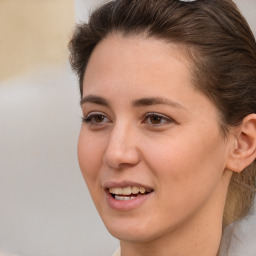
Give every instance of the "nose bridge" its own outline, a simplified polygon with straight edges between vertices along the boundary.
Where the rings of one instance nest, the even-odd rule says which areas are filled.
[[[139,157],[138,146],[136,142],[136,129],[125,120],[122,121],[115,124],[113,128],[109,137],[108,145],[105,152],[104,157],[104,163],[113,168],[118,169],[122,165],[126,164],[127,165],[134,165],[138,163]]]

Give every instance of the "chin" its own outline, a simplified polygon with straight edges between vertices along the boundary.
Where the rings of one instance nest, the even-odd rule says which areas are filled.
[[[112,220],[104,222],[107,229],[110,234],[114,237],[122,241],[126,241],[140,243],[146,243],[151,242],[159,237],[164,231],[156,228],[157,226],[152,224],[145,220],[146,221],[136,221],[134,217],[131,221],[119,220],[121,221]]]
[[[130,229],[129,228],[125,229],[121,228],[122,229],[111,229],[109,228],[108,230],[111,235],[121,241],[126,241],[140,243],[147,243],[152,241],[153,239],[154,241],[154,237],[149,234],[150,232],[146,228],[142,231],[137,232]]]

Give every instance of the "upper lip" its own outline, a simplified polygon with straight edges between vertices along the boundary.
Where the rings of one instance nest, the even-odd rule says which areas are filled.
[[[130,181],[123,181],[119,182],[113,181],[108,181],[103,184],[103,188],[106,190],[110,188],[119,188],[130,187],[128,186],[132,187],[135,186],[140,188],[141,187],[145,188],[147,190],[152,190],[153,192],[153,188],[147,185],[136,182]]]

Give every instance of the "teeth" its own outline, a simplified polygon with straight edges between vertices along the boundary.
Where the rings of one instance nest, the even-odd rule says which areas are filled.
[[[114,194],[115,190],[115,188],[109,188],[109,193]]]
[[[138,187],[132,187],[132,194],[138,194],[140,190],[139,189]]]
[[[111,194],[117,194],[122,195],[123,193],[123,189],[121,188],[110,188],[109,191]]]
[[[133,197],[131,196],[132,197],[126,196],[119,196],[115,195],[115,199],[117,200],[126,201],[131,200],[136,198],[137,197]]]
[[[144,188],[140,188],[140,193],[145,193],[146,189]]]
[[[129,195],[134,194],[134,195],[139,193],[144,194],[146,191],[149,192],[152,190],[147,190],[143,187],[139,187],[133,186],[134,187],[127,186],[129,187],[119,188],[109,188],[109,193],[117,195]],[[121,197],[123,198],[125,197]],[[124,200],[126,199],[122,199]]]
[[[131,191],[131,187],[125,187],[125,189],[124,187],[122,191],[123,195],[130,195],[132,190]]]

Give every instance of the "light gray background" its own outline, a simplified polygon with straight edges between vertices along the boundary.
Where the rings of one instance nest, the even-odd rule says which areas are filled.
[[[76,151],[76,146],[80,123],[79,96],[76,79],[71,73],[67,63],[60,67],[42,67],[29,76],[17,78],[0,84],[0,255],[14,254],[22,256],[106,256],[111,255],[119,243],[107,233],[92,203],[77,164]],[[256,0],[236,0],[239,6],[251,25],[254,32],[256,32]],[[87,18],[89,9],[101,2],[94,0],[75,0],[77,22]]]

